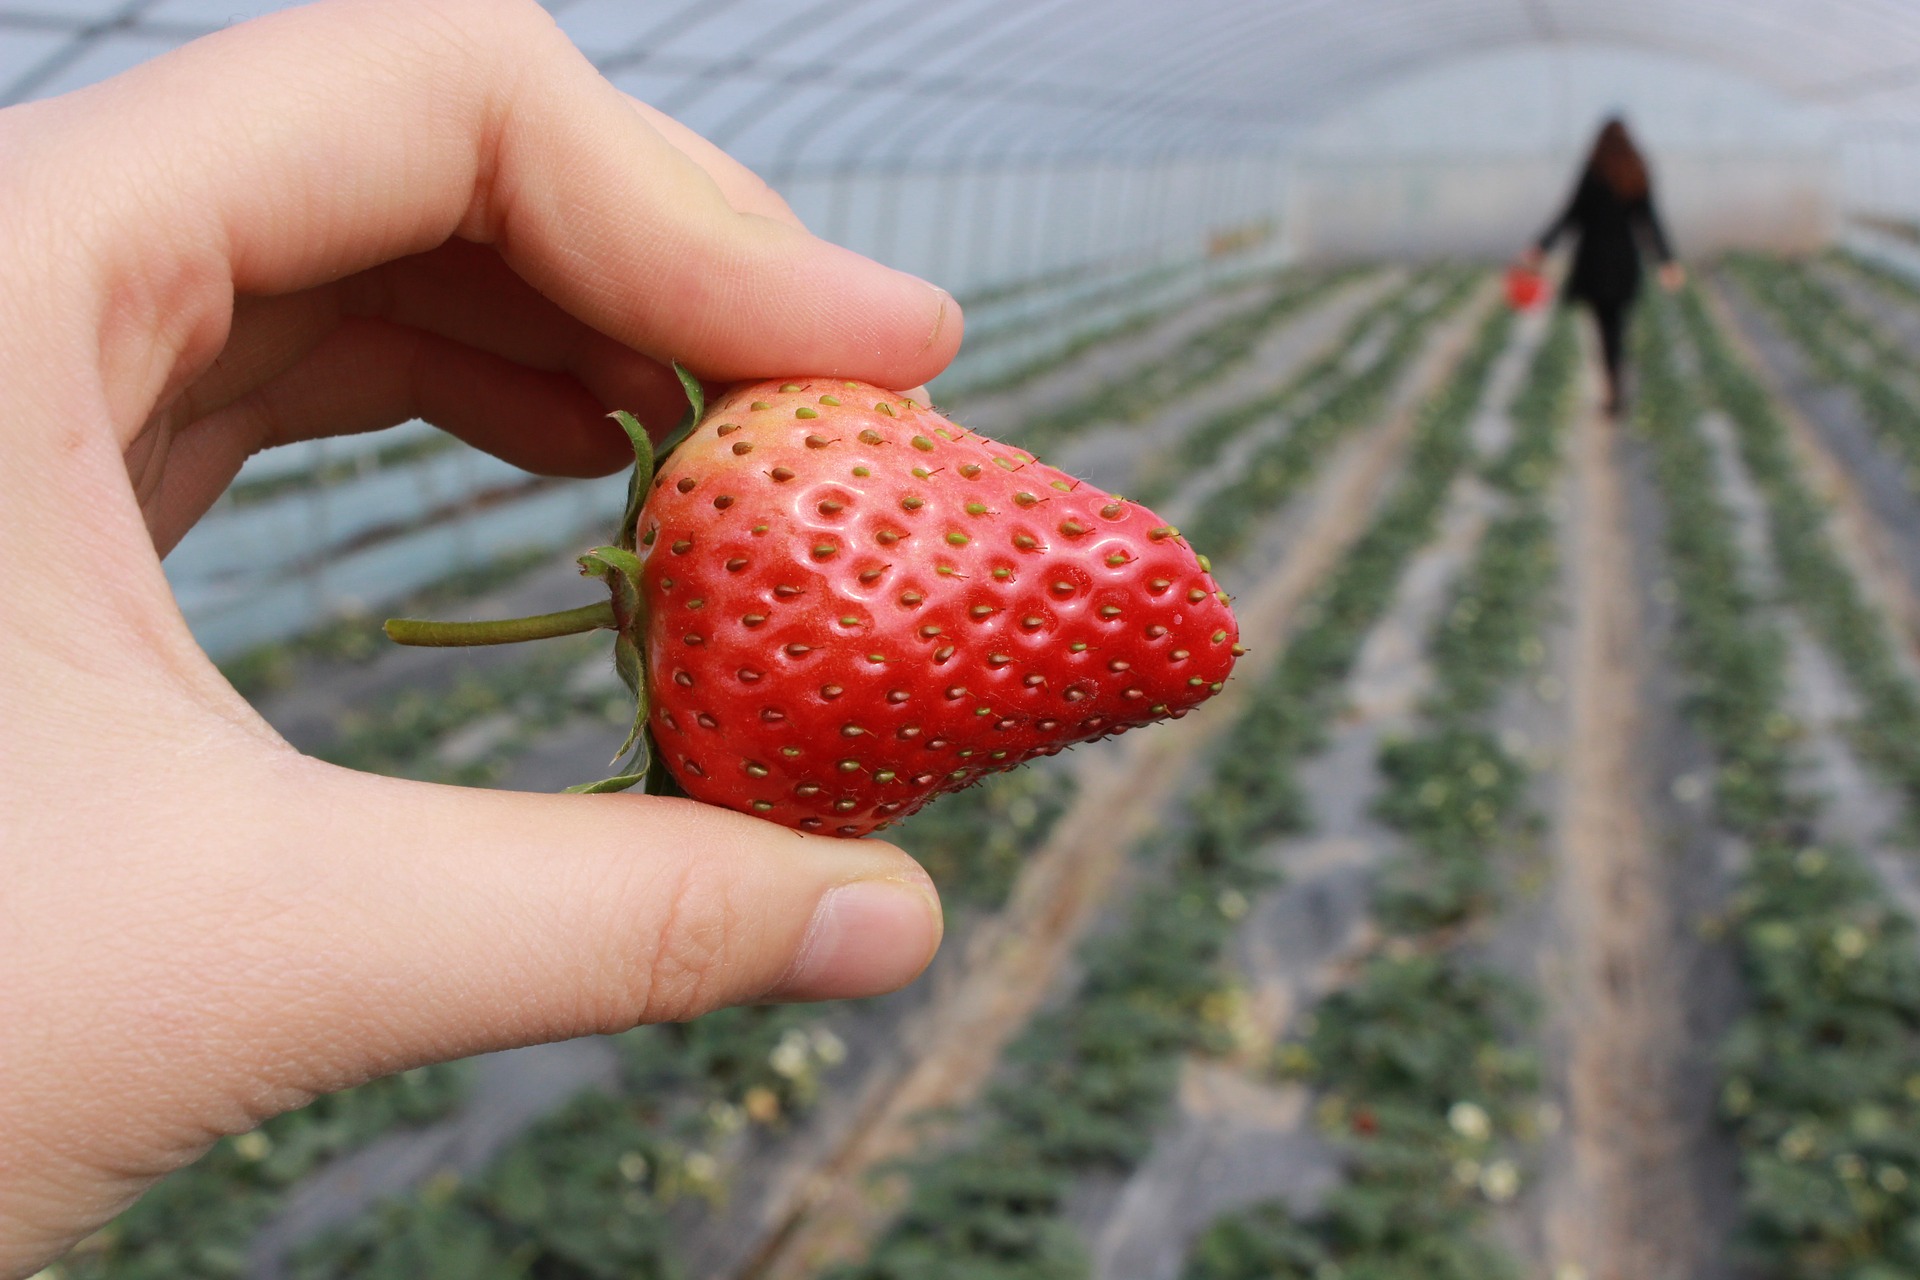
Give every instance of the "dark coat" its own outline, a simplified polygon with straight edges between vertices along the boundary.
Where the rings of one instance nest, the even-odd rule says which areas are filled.
[[[1639,289],[1641,270],[1639,241],[1644,241],[1663,263],[1673,259],[1670,245],[1649,196],[1624,201],[1601,179],[1591,174],[1584,176],[1566,207],[1537,241],[1542,251],[1547,251],[1560,236],[1573,229],[1579,236],[1573,265],[1563,291],[1567,297],[1602,304],[1622,304],[1631,300]]]

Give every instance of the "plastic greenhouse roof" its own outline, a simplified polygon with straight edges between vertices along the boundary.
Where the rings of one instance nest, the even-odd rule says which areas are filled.
[[[938,169],[1100,157],[1273,152],[1300,126],[1402,75],[1502,47],[1557,42],[1604,43],[1703,59],[1830,110],[1855,128],[1920,129],[1920,5],[1911,0],[1180,0],[658,0],[546,0],[572,39],[621,87],[671,112],[775,179],[809,173]],[[286,6],[281,0],[0,0],[0,105],[57,93],[94,81],[234,20]]]

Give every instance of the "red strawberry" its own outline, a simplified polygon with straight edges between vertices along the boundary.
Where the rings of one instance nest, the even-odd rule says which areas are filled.
[[[666,766],[690,796],[804,829],[861,836],[987,774],[1065,747],[1185,712],[1222,688],[1238,651],[1236,622],[1205,564],[1148,509],[1108,495],[882,389],[858,382],[818,380],[745,386],[717,402],[656,474],[638,528],[652,734]]]

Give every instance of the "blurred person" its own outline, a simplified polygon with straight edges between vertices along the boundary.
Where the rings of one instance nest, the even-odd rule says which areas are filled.
[[[1578,239],[1572,267],[1563,288],[1563,301],[1584,303],[1591,312],[1600,338],[1607,379],[1606,411],[1617,416],[1622,405],[1626,326],[1641,284],[1643,252],[1649,250],[1660,260],[1659,279],[1667,290],[1678,289],[1686,279],[1656,211],[1647,163],[1620,118],[1607,119],[1597,136],[1568,204],[1520,259],[1526,268],[1537,271],[1546,253],[1569,231]]]
[[[939,943],[942,913],[924,870],[887,843],[813,837],[710,806],[659,797],[508,794],[370,776],[299,755],[239,696],[193,639],[162,573],[161,558],[210,507],[252,452],[288,441],[383,428],[419,416],[516,464],[551,475],[607,475],[632,462],[609,408],[671,425],[684,407],[670,359],[715,382],[806,373],[914,388],[947,365],[962,335],[958,310],[944,291],[812,237],[762,181],[706,141],[607,84],[533,0],[333,0],[227,28],[89,89],[0,111],[0,459],[0,1124],[0,1279],[30,1275],[211,1144],[322,1094],[432,1061],[691,1016],[731,1003],[873,995],[913,980]]]

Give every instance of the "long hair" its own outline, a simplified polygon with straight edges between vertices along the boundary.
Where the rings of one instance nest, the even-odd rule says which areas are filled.
[[[1586,175],[1603,183],[1616,197],[1628,201],[1644,198],[1648,194],[1650,183],[1645,160],[1629,134],[1623,121],[1616,117],[1606,121],[1596,138],[1586,166]]]

